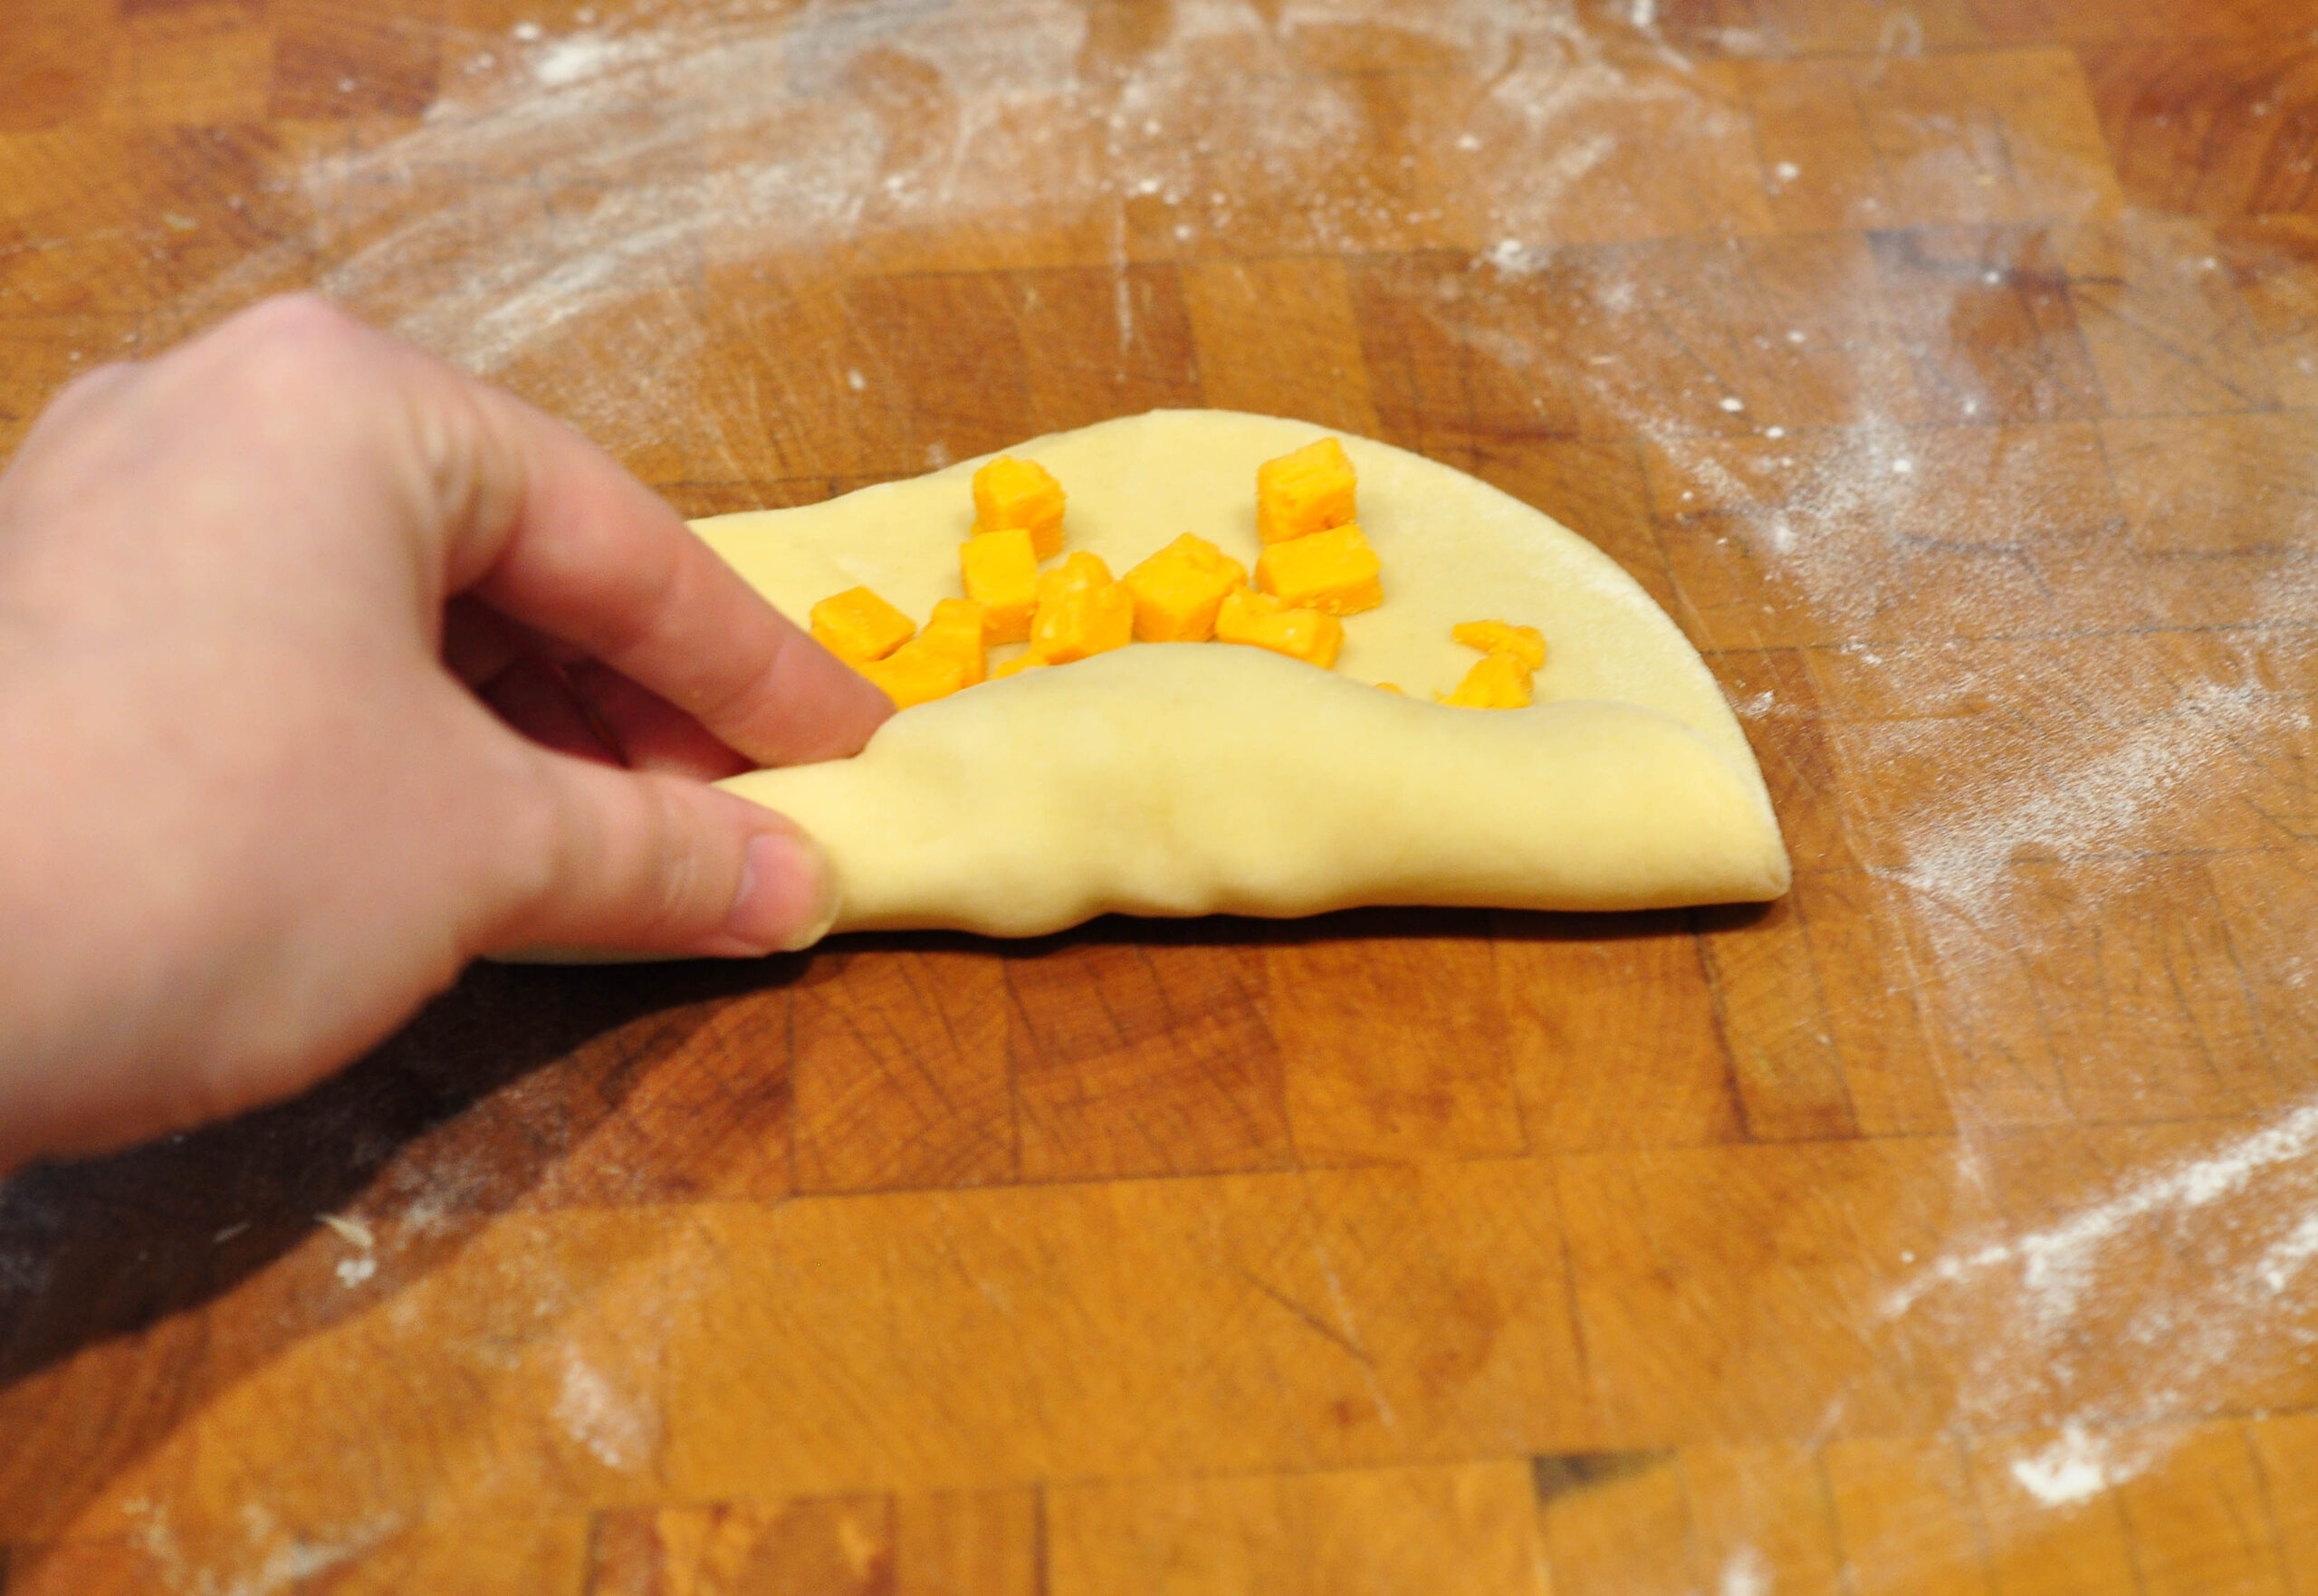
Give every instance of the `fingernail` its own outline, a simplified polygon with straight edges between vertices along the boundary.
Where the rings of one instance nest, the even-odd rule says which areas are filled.
[[[761,951],[796,951],[812,945],[826,936],[838,917],[840,894],[825,853],[807,836],[777,832],[759,835],[747,845],[740,885],[725,927],[729,934],[749,947]]]

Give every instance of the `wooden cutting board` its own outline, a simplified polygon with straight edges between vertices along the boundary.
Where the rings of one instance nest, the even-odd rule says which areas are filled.
[[[806,502],[1117,413],[1200,404],[1283,413],[1402,444],[1485,477],[1582,530],[1647,585],[1707,655],[1762,757],[1798,866],[1780,904],[1616,919],[1412,911],[1288,924],[1104,922],[1036,943],[868,937],[751,966],[474,972],[386,1046],[303,1101],[171,1144],[0,1187],[0,1589],[24,1591],[1778,1592],[2304,1591],[2318,1587],[2318,9],[2275,0],[12,0],[0,22],[0,449],[75,371],[165,346],[263,293],[308,285],[577,421],[689,513]]]

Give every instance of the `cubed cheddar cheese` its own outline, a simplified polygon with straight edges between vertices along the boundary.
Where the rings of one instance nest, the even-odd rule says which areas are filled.
[[[1065,664],[1126,645],[1134,637],[1135,602],[1127,588],[1113,580],[1106,565],[1096,554],[1075,551],[1060,567],[1041,575],[1038,582],[1038,605],[1032,626],[1031,650],[1046,664]]]
[[[1512,653],[1489,653],[1473,665],[1455,689],[1440,699],[1448,705],[1481,709],[1518,709],[1531,703],[1531,672],[1522,660]]]
[[[1537,628],[1494,620],[1462,623],[1452,629],[1453,640],[1485,654],[1506,653],[1517,657],[1531,673],[1542,668],[1547,657],[1547,643],[1542,634]]]
[[[1027,641],[1035,610],[1039,558],[1029,531],[1020,527],[973,535],[961,548],[962,576],[966,597],[983,607],[987,643],[993,645]]]
[[[971,599],[945,599],[938,601],[927,624],[909,647],[955,659],[965,671],[964,685],[973,685],[984,680],[986,668],[986,628],[983,607]]]
[[[1028,531],[1039,559],[1053,559],[1062,550],[1065,494],[1058,480],[1038,464],[1001,455],[977,470],[972,478],[972,495],[976,510],[975,533],[981,535],[1015,528]]]
[[[1035,584],[1035,593],[1038,602],[1042,605],[1051,598],[1072,589],[1102,586],[1114,581],[1106,562],[1092,552],[1081,550],[1073,552],[1062,564],[1039,574]]]
[[[1336,617],[1317,610],[1292,608],[1275,597],[1240,586],[1225,597],[1219,610],[1214,635],[1218,642],[1253,645],[1298,658],[1324,669],[1332,667],[1342,641],[1342,625]]]
[[[1257,521],[1260,540],[1267,545],[1299,539],[1355,520],[1355,481],[1354,468],[1336,438],[1327,437],[1280,457],[1261,464],[1257,475]]]
[[[808,615],[812,637],[841,658],[855,664],[884,658],[914,636],[916,628],[907,616],[864,585],[835,595],[814,604]]]
[[[920,640],[904,645],[884,659],[855,662],[852,666],[886,693],[900,711],[948,695],[967,685],[966,665],[951,655],[928,647]]]
[[[1145,642],[1202,642],[1212,636],[1217,613],[1226,595],[1247,580],[1247,569],[1206,540],[1187,532],[1127,572],[1120,580],[1134,599],[1134,636]]]
[[[1381,605],[1380,563],[1356,524],[1349,523],[1288,541],[1270,544],[1258,557],[1256,586],[1292,607],[1316,609],[1336,616],[1361,612]]]
[[[991,668],[989,674],[991,680],[1007,678],[1042,666],[1047,663],[1032,652],[1026,652]]]

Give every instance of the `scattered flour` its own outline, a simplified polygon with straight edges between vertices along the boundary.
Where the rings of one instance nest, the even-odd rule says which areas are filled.
[[[1732,1553],[1724,1562],[1717,1582],[1716,1596],[1770,1596],[1776,1587],[1772,1572],[1760,1553],[1751,1546],[1744,1546]]]
[[[1959,1414],[1995,1429],[2045,1420],[2062,1424],[2060,1439],[2014,1467],[2021,1485],[2049,1505],[2075,1499],[2131,1477],[2155,1462],[2168,1444],[2161,1431],[2130,1428],[2097,1437],[2084,1427],[2090,1384],[2128,1420],[2162,1414],[2178,1395],[2198,1392],[2257,1347],[2274,1351],[2279,1329],[2304,1300],[2303,1277],[2318,1257],[2318,1102],[2307,1102],[2204,1155],[2128,1178],[2117,1191],[2047,1227],[1944,1251],[1883,1301],[1887,1322],[1932,1310],[1964,1355]],[[2106,1347],[2145,1377],[2140,1389],[2114,1390],[2115,1368],[2088,1381],[2081,1359],[2086,1347]],[[2286,1332],[2306,1346],[2309,1333]]]
[[[534,81],[546,88],[558,88],[601,74],[617,62],[620,53],[617,43],[602,35],[579,34],[552,41],[530,62]]]
[[[2318,1209],[2306,1213],[2294,1231],[2271,1246],[2255,1265],[2252,1275],[2275,1295],[2282,1295],[2312,1261],[2318,1257]]]
[[[2131,1228],[2151,1219],[2170,1222],[2254,1190],[2256,1212],[2279,1216],[2287,1193],[2318,1196],[2318,1168],[2308,1161],[2318,1146],[2318,1103],[2312,1103],[2227,1144],[2213,1155],[2141,1178],[2110,1199],[2082,1209],[2059,1225],[1960,1253],[1943,1256],[1886,1302],[1887,1317],[1906,1313],[1929,1293],[1998,1271],[2016,1275],[2031,1325],[2048,1334],[2062,1328],[2080,1305],[2111,1246]],[[2293,1232],[2295,1244],[2318,1220],[2314,1213]],[[2283,1290],[2284,1276],[2268,1289]]]
[[[367,1224],[352,1217],[330,1213],[319,1215],[317,1220],[350,1245],[367,1253],[375,1247],[375,1235]]]
[[[2130,1477],[2131,1470],[2119,1469],[2104,1442],[2074,1423],[2064,1426],[2059,1438],[2038,1452],[2015,1461],[2010,1471],[2016,1482],[2045,1506],[2064,1506],[2089,1498]]]
[[[357,1250],[357,1256],[339,1261],[334,1267],[335,1276],[343,1286],[352,1288],[360,1285],[374,1276],[378,1269],[375,1234],[364,1221],[344,1215],[326,1213],[318,1216],[319,1222]]]
[[[645,1401],[624,1393],[573,1348],[566,1349],[561,1369],[559,1393],[551,1416],[606,1467],[625,1472],[636,1470],[647,1461],[659,1436],[657,1410]]]
[[[290,167],[281,181],[312,214],[314,239],[294,234],[226,272],[184,307],[196,324],[302,276],[420,344],[486,375],[511,376],[534,353],[580,346],[589,360],[559,364],[558,407],[618,452],[715,422],[679,409],[705,343],[697,306],[703,268],[905,242],[923,229],[967,225],[996,234],[1091,225],[1114,275],[1123,355],[1135,330],[1125,272],[1135,261],[1229,237],[1250,216],[1297,218],[1296,250],[1394,248],[1442,215],[1435,194],[1372,156],[1383,139],[1406,148],[1403,173],[1460,150],[1487,150],[1459,179],[1502,239],[1552,241],[1573,189],[1622,154],[1624,128],[1671,119],[1743,139],[1744,119],[1719,97],[1700,95],[1679,58],[1639,42],[1655,27],[1656,6],[1636,0],[1630,15],[1643,58],[1621,62],[1567,0],[1199,0],[1165,9],[1163,33],[1122,52],[1091,37],[1087,7],[1067,0],[1019,0],[970,8],[928,0],[805,4],[778,24],[738,0],[718,7],[651,5],[560,33],[530,22],[507,33],[473,35],[420,127]],[[1387,125],[1355,82],[1306,72],[1305,43],[1340,27],[1396,30],[1426,53],[1449,53],[1485,91],[1468,106],[1413,106]],[[1616,204],[1614,184],[1588,205]]]
[[[1896,874],[1909,887],[1968,909],[1993,902],[2009,865],[2024,851],[2079,856],[2144,845],[2148,822],[2160,808],[2227,763],[2237,747],[2309,728],[2307,707],[2246,683],[2208,681],[2188,685],[2179,700],[2158,716],[2118,725],[2107,749],[2074,760],[2049,760],[2040,770],[2031,748],[2023,747],[2021,761],[1994,760],[1998,776],[1958,782],[1942,808],[1920,819],[1910,839],[1908,865]]]
[[[184,1545],[165,1505],[145,1498],[122,1503],[122,1514],[132,1524],[129,1543],[148,1557],[173,1596],[272,1596],[298,1589],[376,1549],[406,1526],[398,1519],[377,1517],[344,1526],[325,1543],[286,1534],[262,1504],[248,1504],[242,1512],[238,1542],[205,1545],[197,1555]]]

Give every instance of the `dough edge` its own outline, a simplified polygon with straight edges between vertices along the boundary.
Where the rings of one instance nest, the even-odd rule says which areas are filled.
[[[1790,865],[1758,775],[1670,717],[1629,704],[1564,702],[1510,712],[1455,710],[1396,696],[1260,650],[1212,645],[1148,645],[984,685],[895,717],[854,760],[752,772],[721,785],[798,820],[829,849],[844,896],[835,931],[952,928],[1006,938],[1047,934],[1100,914],[1301,916],[1370,903],[1602,912],[1771,899],[1787,890]]]

